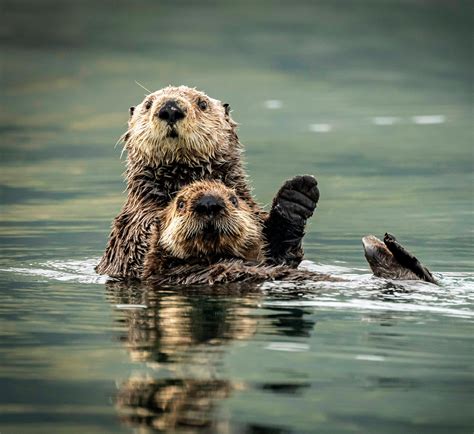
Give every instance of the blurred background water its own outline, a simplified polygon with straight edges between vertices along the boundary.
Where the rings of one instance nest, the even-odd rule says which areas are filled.
[[[280,433],[293,432],[435,433],[472,431],[473,363],[472,343],[473,287],[472,7],[468,1],[363,0],[355,1],[143,1],[135,2],[115,1],[1,0],[1,183],[0,431],[7,433],[122,432],[147,431]],[[153,91],[169,84],[194,86],[231,105],[246,152],[247,167],[257,199],[267,205],[284,179],[300,173],[313,173],[320,183],[321,203],[307,230],[305,248],[310,267],[346,276],[350,283],[303,288],[270,284],[257,292],[155,291],[106,285],[92,271],[106,243],[110,223],[124,201],[120,147],[113,146],[126,127],[128,108],[143,99],[144,90],[135,81]],[[381,236],[386,231],[392,232],[442,279],[441,288],[423,284],[395,284],[371,278],[362,253],[360,238],[369,232]]]

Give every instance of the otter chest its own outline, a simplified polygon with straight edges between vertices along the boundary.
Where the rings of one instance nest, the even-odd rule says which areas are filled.
[[[227,184],[226,179],[228,172],[226,168],[226,164],[219,165],[207,164],[200,166],[189,166],[180,164],[171,166],[162,166],[152,169],[150,179],[156,190],[162,193],[162,199],[168,201],[172,199],[175,195],[183,186],[188,185],[197,180],[218,180]]]
[[[198,166],[191,166],[182,164],[168,165],[164,165],[157,167],[145,167],[133,176],[130,177],[129,188],[130,193],[141,202],[152,203],[156,206],[162,207],[167,205],[174,197],[179,190],[197,180],[216,180],[221,181],[229,187],[234,188],[235,182],[231,174],[232,173],[227,163],[215,164],[208,163]]]

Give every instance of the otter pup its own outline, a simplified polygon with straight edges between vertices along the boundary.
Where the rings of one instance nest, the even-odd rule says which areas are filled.
[[[217,181],[197,181],[181,189],[172,202],[163,210],[158,213],[159,226],[152,233],[149,251],[146,255],[142,277],[156,284],[188,285],[239,282],[259,282],[267,280],[309,280],[316,281],[337,279],[317,273],[299,270],[283,265],[263,265],[266,249],[263,234],[263,222],[255,216],[247,202],[237,196],[236,191]]]
[[[122,137],[127,155],[127,199],[120,213],[114,220],[107,247],[96,269],[98,273],[118,278],[139,278],[142,272],[144,257],[148,249],[150,232],[153,226],[160,227],[156,221],[157,212],[165,208],[181,188],[197,180],[218,180],[234,190],[239,200],[245,202],[257,220],[263,224],[262,231],[267,242],[267,260],[271,263],[285,263],[296,267],[303,258],[301,243],[306,221],[312,214],[320,197],[316,180],[310,176],[300,176],[286,182],[276,196],[270,213],[264,212],[252,198],[242,163],[242,147],[236,132],[236,124],[231,118],[229,105],[209,97],[204,93],[185,86],[175,87],[170,86],[147,95],[141,103],[131,108],[127,131]]]
[[[375,276],[392,279],[415,280],[423,280],[431,283],[438,284],[431,273],[425,266],[420,263],[418,259],[406,250],[396,239],[393,235],[386,233],[384,237],[383,242],[376,237],[372,235],[365,236],[362,240],[366,258]]]

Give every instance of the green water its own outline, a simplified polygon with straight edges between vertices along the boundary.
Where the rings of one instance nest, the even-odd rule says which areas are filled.
[[[1,166],[0,431],[6,433],[218,432],[223,433],[469,433],[473,431],[473,233],[472,24],[470,3],[409,1],[227,2],[22,1],[2,0]],[[317,177],[322,191],[319,208],[309,225],[304,244],[309,267],[344,276],[349,282],[298,288],[273,284],[251,292],[170,290],[156,291],[107,285],[92,271],[105,246],[111,221],[124,201],[120,145],[113,147],[126,126],[128,107],[140,101],[145,93],[134,80],[153,90],[171,84],[193,85],[230,104],[246,151],[247,168],[257,199],[267,205],[282,182],[293,174],[310,173]],[[380,236],[390,230],[441,279],[442,286],[385,282],[371,277],[362,254],[360,238],[369,232]]]

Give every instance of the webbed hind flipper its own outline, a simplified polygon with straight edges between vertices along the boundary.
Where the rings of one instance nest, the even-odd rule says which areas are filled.
[[[393,235],[386,233],[383,240],[385,245],[390,251],[399,264],[409,269],[422,280],[432,283],[437,284],[437,282],[434,278],[430,271],[413,255],[404,248],[396,239]]]

